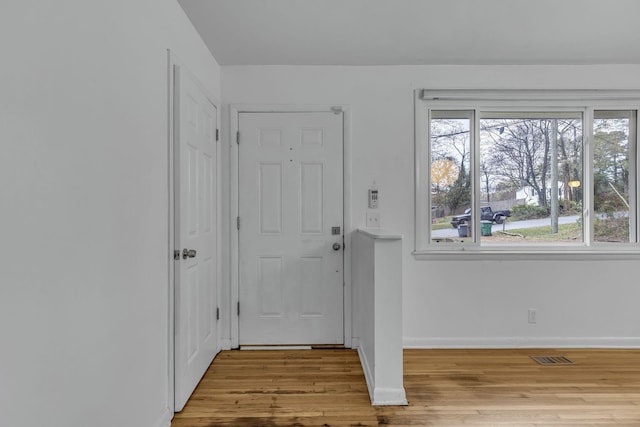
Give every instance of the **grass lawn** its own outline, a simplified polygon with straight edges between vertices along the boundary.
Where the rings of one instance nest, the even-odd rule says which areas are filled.
[[[482,239],[488,241],[510,241],[514,242],[529,241],[552,242],[580,242],[583,240],[582,233],[582,225],[578,223],[573,223],[569,224],[563,224],[558,226],[558,233],[551,233],[551,226],[545,226],[529,228],[507,230],[509,234],[494,231],[493,236],[483,236]],[[511,234],[517,234],[513,237]],[[516,235],[521,235],[521,237]]]
[[[446,216],[448,217],[437,218],[433,224],[432,222],[432,226],[431,229],[434,230],[438,230],[452,228],[450,222],[452,218],[452,216]]]
[[[506,233],[501,231],[494,231],[491,236],[482,236],[481,239],[486,242],[504,243],[533,242],[583,242],[582,226],[579,222],[568,224],[562,224],[558,226],[558,233],[551,233],[551,226],[546,226],[508,230]],[[629,242],[629,231],[628,218],[618,218],[612,219],[597,220],[595,223],[595,231],[594,235],[595,241],[602,242]],[[439,218],[432,225],[432,230],[438,230],[451,228],[450,222],[451,216],[443,218]],[[463,240],[468,241],[468,238],[451,237],[444,239],[434,239],[445,241],[458,241]]]

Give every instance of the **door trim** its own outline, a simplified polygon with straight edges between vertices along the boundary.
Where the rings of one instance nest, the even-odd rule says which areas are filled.
[[[168,95],[167,118],[168,122],[167,135],[168,142],[167,146],[168,164],[167,186],[168,196],[168,249],[167,253],[168,267],[168,353],[168,366],[167,373],[169,377],[167,395],[168,409],[172,415],[175,411],[175,272],[174,259],[175,239],[175,185],[176,181],[175,170],[175,111],[176,106],[175,91],[175,67],[179,67],[185,71],[190,72],[169,48],[167,51],[168,79],[167,85]],[[216,193],[216,207],[217,211],[216,226],[218,230],[217,246],[217,290],[216,288],[218,305],[221,305],[222,269],[223,269],[221,253],[222,249],[222,176],[221,170],[222,162],[222,139],[216,145],[216,179],[218,187]],[[203,93],[216,108],[217,129],[221,128],[221,105],[217,98],[210,93],[200,82],[196,76],[195,81]],[[217,351],[221,351],[221,329],[220,322],[217,322]]]
[[[236,136],[239,129],[239,114],[244,113],[296,113],[335,112],[336,107],[341,108],[343,117],[343,220],[345,247],[343,253],[344,282],[343,299],[343,327],[344,345],[347,349],[352,347],[352,298],[351,275],[351,249],[350,238],[352,230],[351,207],[351,180],[352,176],[351,163],[351,110],[349,105],[338,104],[326,105],[271,105],[231,104],[229,108],[230,180],[230,222],[231,226],[230,253],[230,312],[230,336],[232,348],[239,348],[239,318],[236,307],[239,301],[239,233],[235,221],[239,214],[239,148],[236,142]]]

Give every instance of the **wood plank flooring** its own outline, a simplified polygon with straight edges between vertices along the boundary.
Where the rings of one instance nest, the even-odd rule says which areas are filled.
[[[557,426],[570,427],[615,426],[640,427],[640,350],[576,350],[570,349],[548,350],[519,349],[515,350],[404,350],[404,377],[409,407],[371,407],[357,352],[350,350],[267,351],[226,351],[219,354],[182,412],[174,417],[172,427],[211,427],[215,426],[260,427],[293,426],[297,427],[398,426]],[[540,366],[530,356],[568,356],[575,365]]]

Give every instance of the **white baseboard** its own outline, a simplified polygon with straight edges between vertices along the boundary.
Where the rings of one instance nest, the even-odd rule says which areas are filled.
[[[447,338],[429,337],[404,337],[403,342],[403,348],[410,349],[436,349],[441,348],[445,349],[498,348],[640,348],[640,337],[525,337],[494,337],[488,338],[466,337]]]
[[[377,406],[404,406],[408,405],[406,398],[406,394],[404,388],[375,388],[373,397],[372,401],[372,405]]]
[[[351,341],[351,348],[356,349],[358,349],[360,345],[359,344],[359,338],[355,337],[353,337]]]
[[[377,406],[403,406],[408,405],[404,388],[385,388],[375,387],[375,382],[373,374],[372,367],[367,359],[365,352],[360,345],[357,349],[365,377],[366,382],[371,402],[372,405]]]
[[[366,382],[370,398],[373,403],[374,396],[374,380],[372,368],[367,360],[366,355],[364,351],[361,346],[357,347],[358,354],[365,377]]]
[[[174,413],[170,408],[166,408],[165,410],[154,425],[154,427],[171,427],[171,422],[174,415]]]
[[[220,342],[221,350],[231,350],[231,340],[229,339],[221,339]]]

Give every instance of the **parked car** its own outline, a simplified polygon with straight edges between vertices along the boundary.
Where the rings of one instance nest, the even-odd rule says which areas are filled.
[[[507,218],[511,216],[510,210],[503,210],[493,211],[491,207],[487,206],[485,207],[481,207],[481,212],[480,219],[490,221],[497,224],[502,224],[505,220]],[[457,229],[460,224],[468,223],[471,219],[471,209],[467,208],[463,214],[457,215],[452,218],[450,222],[453,227]]]

